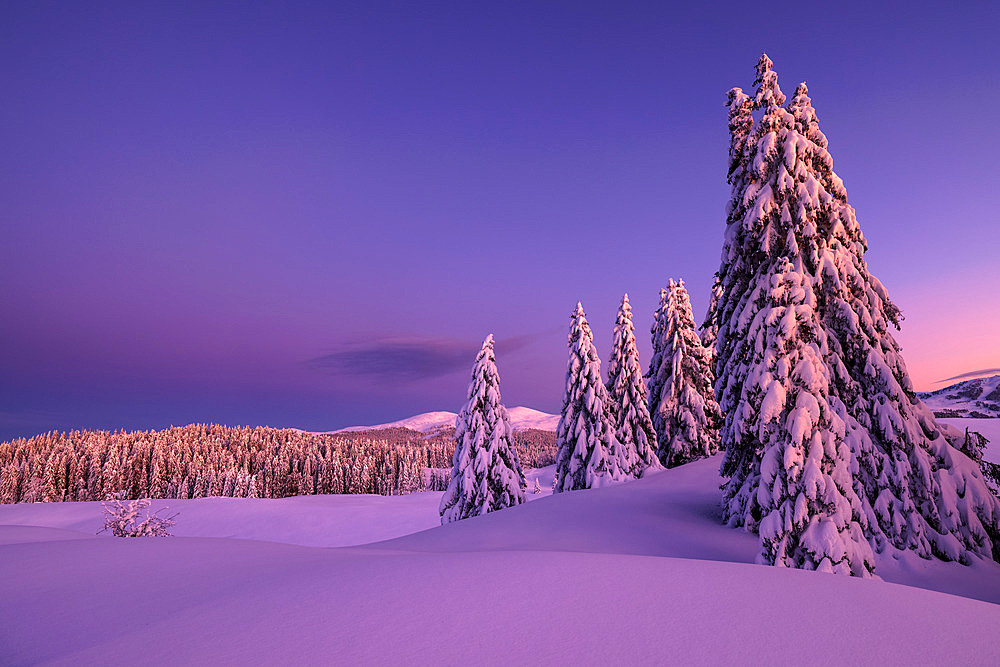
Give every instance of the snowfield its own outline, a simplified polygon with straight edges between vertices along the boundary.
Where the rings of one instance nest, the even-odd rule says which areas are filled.
[[[550,496],[526,494],[531,503],[438,527],[438,492],[396,496],[312,496],[272,500],[217,498],[153,502],[179,512],[173,538],[120,539],[92,534],[102,523],[98,503],[64,503],[0,506],[0,649],[2,664],[285,664],[294,663],[373,664],[662,663],[907,664],[997,664],[1000,660],[1000,565],[982,560],[967,566],[886,553],[877,560],[878,581],[753,565],[758,538],[720,525],[718,456],[616,486]],[[547,488],[553,471],[528,471],[529,492],[536,477]],[[328,548],[388,538],[365,546]]]
[[[438,491],[413,493],[403,496],[357,495],[318,495],[271,499],[215,497],[192,500],[168,499],[151,501],[150,509],[166,516],[179,512],[170,534],[179,537],[215,537],[271,541],[303,546],[336,547],[361,545],[386,540],[440,526],[438,508],[442,493]],[[103,511],[100,502],[0,504],[0,525],[43,526],[93,535],[104,526]],[[554,465],[544,468],[525,471],[528,488],[525,499],[532,501],[550,495]],[[539,482],[540,494],[530,493],[536,478]],[[0,542],[5,538],[0,530]]]

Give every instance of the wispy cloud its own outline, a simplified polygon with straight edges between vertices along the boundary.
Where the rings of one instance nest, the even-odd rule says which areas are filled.
[[[937,381],[935,383],[940,383],[974,378],[987,375],[1000,374],[1000,368],[989,368],[965,373],[952,377]]]
[[[383,338],[370,341],[345,344],[324,355],[305,361],[308,368],[335,375],[345,375],[370,378],[381,382],[409,382],[434,378],[471,368],[482,342],[439,338]],[[530,344],[543,334],[526,334],[498,340],[494,346],[498,354],[510,354]]]
[[[555,332],[563,331],[565,327],[560,326],[550,328],[544,331],[525,334],[500,339],[495,342],[494,349],[498,355],[504,355],[512,353],[531,344],[540,339]],[[478,352],[479,345],[475,346]]]

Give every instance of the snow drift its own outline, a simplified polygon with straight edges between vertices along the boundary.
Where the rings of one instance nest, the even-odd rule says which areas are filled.
[[[978,559],[972,566],[920,559],[905,551],[878,555],[877,572],[886,582],[751,565],[757,548],[756,536],[720,525],[718,456],[617,486],[545,496],[535,502],[404,536],[401,532],[436,525],[438,492],[397,496],[310,496],[277,500],[216,498],[159,502],[180,513],[173,538],[119,539],[92,535],[101,522],[98,502],[0,506],[0,638],[5,664],[213,663],[330,663],[507,664],[522,662],[636,663],[789,662],[799,664],[885,663],[996,663],[1000,655],[994,636],[1000,617],[999,565]],[[367,538],[396,537],[389,541],[338,550],[297,545],[348,543],[365,532]],[[552,482],[549,471],[528,471],[528,481]]]

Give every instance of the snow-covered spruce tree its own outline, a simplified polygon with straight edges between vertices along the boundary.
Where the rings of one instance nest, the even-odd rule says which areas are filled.
[[[727,93],[728,127],[730,135],[727,181],[731,186],[732,194],[726,208],[728,224],[744,218],[746,208],[742,195],[748,175],[747,142],[754,123],[753,115],[754,99],[745,94],[741,88],[733,87]],[[713,372],[717,372],[715,365],[716,355],[716,341],[719,323],[717,313],[723,287],[722,280],[717,273],[713,285],[709,308],[701,328],[701,337],[703,345],[711,351]],[[731,240],[727,234],[723,250],[724,261],[732,255]],[[733,271],[730,279],[745,278],[745,272]],[[741,284],[737,286],[744,289],[746,284]]]
[[[615,434],[623,450],[631,450],[630,458],[635,460],[635,468],[629,472],[638,478],[647,468],[661,468],[656,454],[657,446],[656,434],[648,411],[646,386],[643,378],[636,345],[631,306],[626,293],[622,299],[618,312],[614,332],[612,353],[610,359],[607,385]]]
[[[657,457],[668,468],[716,454],[719,448],[718,429],[721,419],[713,391],[714,375],[711,366],[711,353],[702,344],[697,335],[689,298],[683,282],[670,281],[657,314],[658,326],[654,325],[654,348],[659,351],[650,368],[649,375],[658,389],[654,397],[652,393],[649,408],[658,441]]]
[[[728,522],[761,534],[760,562],[865,576],[874,570],[873,548],[911,549],[921,556],[969,561],[970,555],[1000,558],[1000,504],[989,490],[977,465],[948,442],[962,437],[937,423],[930,411],[917,400],[889,325],[897,326],[901,315],[862,258],[867,247],[841,181],[832,170],[832,159],[803,84],[787,109],[770,60],[763,55],[758,64],[754,105],[762,112],[745,145],[743,178],[730,179],[733,187],[719,277],[722,289],[717,312],[717,392],[725,418],[721,439],[727,449],[721,472],[729,479],[724,492],[724,511]]]
[[[714,365],[715,359],[715,344],[718,328],[716,317],[719,299],[722,291],[721,284],[717,276],[716,277],[713,286],[708,310],[702,324],[699,328],[702,345],[710,352],[709,365],[712,369],[714,374],[715,369]]]
[[[730,136],[727,182],[732,184],[739,183],[737,187],[741,187],[747,174],[746,146],[754,123],[752,114],[755,105],[754,100],[744,93],[740,87],[734,87],[727,92],[728,125]],[[739,210],[742,206],[739,202],[731,201],[730,208]]]
[[[440,509],[442,524],[483,514],[523,503],[525,481],[512,438],[513,432],[507,411],[502,404],[494,352],[494,343],[492,334],[486,338],[476,359],[467,393],[468,401],[456,419],[455,446],[450,483],[442,498]]]
[[[667,303],[669,292],[665,289],[661,289],[658,308],[654,313],[653,322],[650,329],[652,350],[649,368],[646,374],[648,391],[648,406],[651,418],[656,406],[660,404],[660,398],[664,388],[665,377],[661,377],[658,371],[664,365],[664,347],[666,340],[666,331],[668,324],[667,311]],[[654,432],[657,430],[654,421]]]
[[[568,344],[570,350],[563,407],[557,429],[557,465],[553,489],[554,493],[572,490],[601,487],[630,478],[637,465],[635,453],[621,447],[615,435],[610,408],[610,398],[601,377],[599,357],[593,343],[591,331],[581,304],[578,303],[572,315]]]

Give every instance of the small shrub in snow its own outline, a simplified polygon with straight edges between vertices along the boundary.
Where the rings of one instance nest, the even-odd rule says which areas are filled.
[[[105,526],[99,533],[110,530],[115,537],[165,537],[170,536],[168,529],[175,525],[174,518],[177,514],[166,517],[157,516],[158,512],[148,513],[148,508],[151,503],[150,499],[126,500],[123,493],[117,493],[110,496],[108,500],[102,503],[105,514]]]

